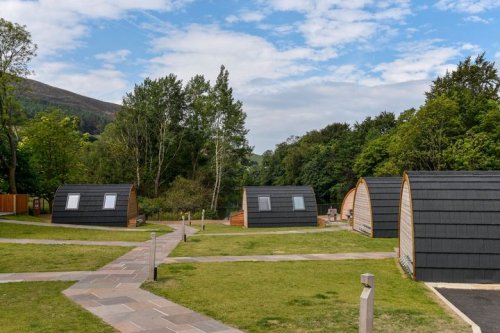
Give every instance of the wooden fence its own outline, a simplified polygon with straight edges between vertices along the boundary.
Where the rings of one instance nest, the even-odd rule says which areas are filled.
[[[0,212],[12,213],[17,214],[24,214],[28,213],[28,194],[0,194]]]

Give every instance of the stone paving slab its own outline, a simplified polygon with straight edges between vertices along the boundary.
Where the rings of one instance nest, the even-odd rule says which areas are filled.
[[[138,242],[116,241],[93,241],[71,240],[58,240],[36,239],[20,239],[4,238],[0,238],[0,243],[28,244],[44,244],[67,245],[85,245],[108,246],[114,246],[135,247],[139,246],[143,244],[143,242]]]
[[[20,282],[25,281],[77,281],[84,278],[88,276],[97,273],[92,271],[74,271],[72,272],[46,272],[24,273],[10,273],[0,274],[0,283]]]
[[[201,233],[195,235],[197,236],[238,236],[261,235],[273,235],[296,234],[313,233],[334,232],[346,230],[351,230],[351,227],[344,225],[338,225],[340,226],[328,227],[330,228],[314,229],[296,230],[274,231],[248,232],[239,232],[217,233]]]
[[[23,225],[32,225],[44,227],[58,227],[78,229],[106,230],[111,231],[115,231],[138,232],[147,232],[152,230],[144,229],[114,227],[90,226],[84,225],[60,224],[56,224],[40,222],[20,221],[4,219],[0,219],[0,223],[18,224]]]
[[[393,252],[369,252],[363,253],[347,253],[325,254],[303,254],[281,255],[262,255],[240,256],[210,256],[188,257],[167,257],[162,262],[167,264],[178,263],[209,262],[230,262],[253,261],[268,261],[272,262],[281,261],[300,261],[323,260],[345,260],[368,259],[382,259],[395,258],[398,256]]]
[[[64,291],[65,295],[121,332],[137,332],[222,333],[235,333],[240,331],[144,290],[139,288],[148,276],[148,269],[149,243],[141,243],[138,247],[105,266],[95,274],[87,275],[74,285]],[[182,239],[181,229],[177,226],[175,232],[158,237],[156,241],[156,264],[162,263],[167,256]],[[192,234],[197,230],[186,226],[186,234]]]

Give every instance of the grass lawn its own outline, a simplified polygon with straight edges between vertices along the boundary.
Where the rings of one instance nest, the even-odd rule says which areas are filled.
[[[361,293],[360,274],[368,272],[375,274],[375,332],[416,332],[420,333],[449,332],[470,332],[470,328],[441,308],[423,285],[404,277],[392,259],[384,260],[363,260],[299,262],[253,262],[174,264],[159,266],[158,282],[148,282],[142,287],[159,295],[249,332],[358,332],[359,297]]]
[[[275,235],[224,236],[213,237],[195,236],[189,237],[187,243],[180,243],[169,256],[207,256],[242,255],[298,254],[329,253],[354,252],[391,252],[397,245],[397,239],[368,238],[357,233],[348,231],[339,231],[335,232]]]
[[[62,292],[75,282],[22,282],[20,283],[12,283],[0,284],[0,302],[1,306],[0,317],[0,322],[1,332],[6,333],[11,333],[32,332],[36,333],[57,332],[67,332],[106,333],[116,332],[114,329],[64,296]]]
[[[200,234],[225,233],[237,233],[260,232],[279,231],[283,231],[298,230],[296,231],[315,229],[322,229],[317,227],[293,227],[285,228],[281,227],[271,228],[246,228],[235,226],[230,226],[222,224],[205,224],[205,231],[201,231],[201,224],[193,224],[192,227],[198,229]],[[333,227],[325,227],[328,228],[335,228]]]
[[[156,231],[158,236],[173,231],[170,227],[163,225],[150,225],[140,226],[145,232],[116,231],[85,229],[78,229],[59,227],[53,227],[30,225],[26,225],[6,223],[0,223],[0,237],[4,238],[27,239],[42,239],[65,240],[83,240],[106,241],[143,241],[151,239],[149,231]]]
[[[0,219],[7,220],[21,221],[36,222],[49,223],[50,221],[48,218],[31,216],[32,215],[2,215],[1,217],[0,215]]]
[[[14,244],[0,244],[0,273],[25,272],[46,272],[69,271],[91,271],[99,268],[131,250],[131,247],[95,246],[65,245]]]

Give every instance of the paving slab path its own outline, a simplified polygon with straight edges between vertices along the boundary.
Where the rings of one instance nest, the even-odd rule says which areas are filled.
[[[148,258],[150,247],[148,242],[143,244],[97,271],[97,274],[88,275],[72,286],[64,291],[65,295],[121,332],[174,333],[235,333],[241,331],[231,327],[139,288],[148,276]],[[160,264],[182,239],[181,228],[175,227],[175,231],[157,238],[156,262]],[[196,229],[186,227],[186,234],[195,234]]]
[[[138,232],[150,232],[155,230],[139,229],[131,228],[117,227],[113,227],[91,226],[83,225],[61,224],[56,224],[40,222],[20,221],[4,219],[0,219],[0,223],[18,224],[23,225],[32,225],[44,227],[59,227],[77,229],[103,230],[112,231]]]
[[[94,241],[72,240],[59,240],[37,239],[20,239],[4,238],[0,238],[0,243],[30,244],[43,244],[66,245],[81,245],[110,246],[114,246],[135,247],[140,246],[144,244],[144,242],[139,242],[117,241]]]
[[[163,260],[163,263],[169,264],[176,263],[211,262],[230,262],[253,261],[268,261],[272,262],[281,261],[300,261],[323,260],[345,260],[368,259],[381,259],[396,258],[397,254],[394,252],[363,252],[359,253],[346,253],[324,254],[301,254],[279,255],[260,255],[238,256],[210,256],[188,257],[168,257]]]
[[[275,235],[292,234],[317,233],[332,232],[347,230],[351,230],[351,227],[346,225],[342,225],[338,226],[321,229],[313,229],[297,230],[275,231],[270,231],[248,232],[236,232],[214,233],[205,233],[201,232],[195,236],[237,236],[260,235],[270,235],[277,234]]]

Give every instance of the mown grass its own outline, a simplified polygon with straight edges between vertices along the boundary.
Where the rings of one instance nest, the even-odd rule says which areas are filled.
[[[37,217],[29,215],[2,215],[1,217],[0,215],[0,219],[6,220],[21,221],[32,222],[36,222],[49,223],[50,221],[48,218],[44,217]]]
[[[192,227],[198,229],[200,234],[226,233],[247,233],[258,232],[281,231],[299,231],[303,230],[320,229],[317,227],[293,227],[259,228],[246,228],[235,226],[230,226],[222,224],[205,224],[205,231],[201,231],[202,227],[199,223],[191,225]],[[329,228],[335,228],[333,227],[326,227]]]
[[[61,245],[18,244],[0,244],[0,273],[39,272],[76,271],[91,271],[99,268],[131,250],[131,247],[97,246]]]
[[[236,255],[260,255],[283,254],[302,254],[325,253],[358,252],[391,252],[397,244],[397,239],[368,238],[357,233],[348,231],[335,231],[337,232],[313,233],[276,235],[223,236],[212,237],[194,236],[188,238],[188,242],[179,244],[170,255],[171,257],[180,256],[213,256]]]
[[[116,332],[113,328],[105,323],[64,296],[61,292],[75,282],[22,282],[20,283],[12,283],[0,284],[0,302],[1,306],[0,317],[0,331],[6,333],[34,332],[32,333],[65,332],[108,333]]]
[[[26,225],[11,223],[0,223],[0,238],[29,239],[42,239],[65,240],[80,240],[103,241],[143,241],[151,239],[149,231],[155,231],[158,236],[172,231],[170,227],[163,225],[148,225],[141,227],[145,232],[140,232],[113,230],[76,229],[72,228],[46,226]]]
[[[470,332],[469,328],[459,320],[451,316],[439,306],[425,286],[403,276],[392,259],[384,260],[368,260],[289,262],[251,262],[182,264],[160,265],[159,270],[159,281],[147,283],[142,287],[150,291],[248,332],[358,332],[359,297],[361,293],[360,274],[368,272],[375,274],[375,332],[416,332],[420,333],[449,332]]]

